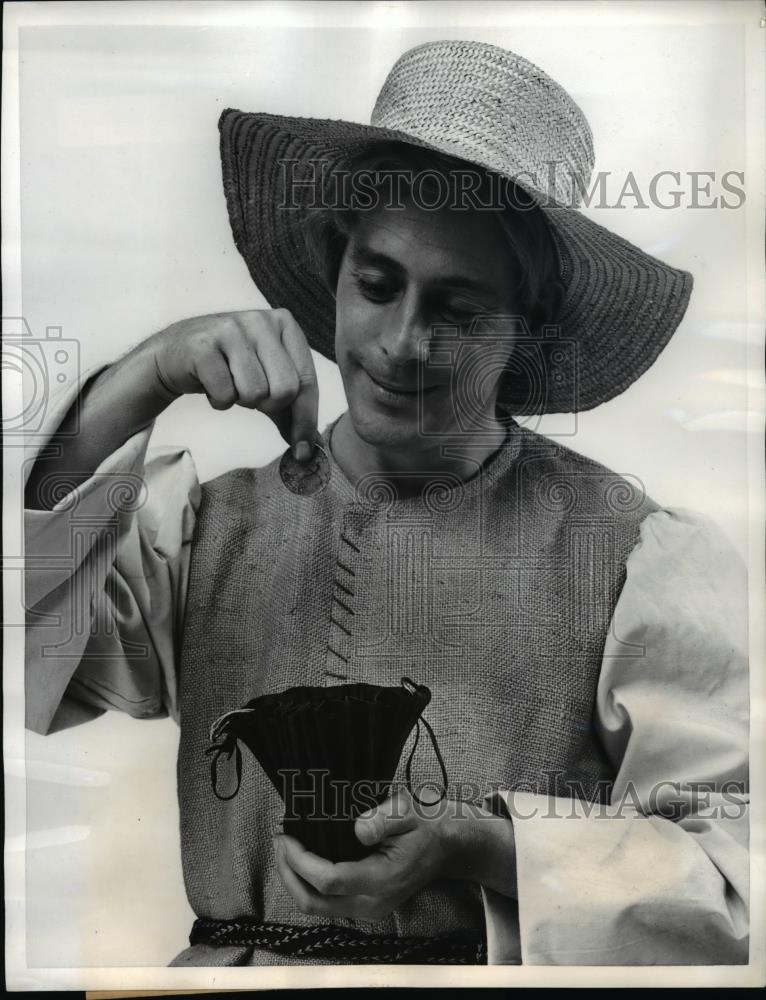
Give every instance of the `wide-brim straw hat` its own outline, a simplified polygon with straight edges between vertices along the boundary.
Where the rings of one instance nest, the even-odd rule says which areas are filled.
[[[482,42],[451,40],[425,43],[407,51],[394,64],[377,99],[369,124],[225,109],[219,121],[224,190],[235,243],[253,279],[270,306],[290,309],[312,348],[334,361],[335,301],[314,262],[305,240],[305,205],[317,197],[310,185],[295,185],[296,177],[327,177],[382,140],[403,142],[465,161],[514,181],[535,200],[547,221],[557,252],[560,279],[565,295],[553,329],[537,330],[500,381],[498,402],[511,413],[562,413],[589,409],[620,394],[655,361],[682,319],[692,290],[692,275],[656,259],[579,212],[579,194],[588,187],[594,163],[592,134],[586,118],[571,96],[541,69],[513,52]]]

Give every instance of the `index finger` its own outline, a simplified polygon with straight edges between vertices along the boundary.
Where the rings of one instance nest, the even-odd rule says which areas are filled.
[[[317,435],[318,411],[318,387],[316,371],[310,348],[303,332],[293,317],[288,313],[281,315],[281,342],[293,362],[299,381],[299,391],[291,406],[292,422],[290,436],[293,447],[302,441],[307,442],[313,450]]]
[[[390,872],[386,871],[388,864],[380,854],[373,854],[359,861],[349,862],[332,862],[320,857],[304,848],[297,839],[283,833],[279,839],[284,849],[285,857],[291,869],[323,895],[344,896],[379,893],[386,884]]]

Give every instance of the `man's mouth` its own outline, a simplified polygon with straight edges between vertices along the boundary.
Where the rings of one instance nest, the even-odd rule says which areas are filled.
[[[420,392],[425,394],[433,390],[439,386],[436,385],[419,387],[417,383],[415,385],[409,384],[399,384],[395,382],[372,375],[367,369],[363,369],[369,378],[374,385],[384,392],[403,397],[410,396],[414,397]]]

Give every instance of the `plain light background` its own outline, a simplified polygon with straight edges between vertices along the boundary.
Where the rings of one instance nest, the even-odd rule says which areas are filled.
[[[746,156],[744,34],[737,24],[619,25],[603,15],[575,24],[517,25],[452,26],[446,13],[443,22],[405,30],[381,17],[374,29],[314,27],[51,27],[20,30],[22,287],[24,315],[37,337],[51,324],[79,341],[83,368],[115,358],[146,336],[183,317],[265,305],[233,245],[220,180],[216,121],[223,107],[366,121],[389,67],[406,48],[432,38],[474,38],[512,49],[541,66],[567,88],[586,113],[595,136],[596,169],[614,173],[609,188],[615,198],[629,169],[644,187],[658,170],[680,170],[687,205],[691,187],[686,172],[744,170]],[[139,723],[111,713],[90,724],[45,738],[27,734],[27,958],[30,966],[164,966],[185,946],[193,917],[182,890],[175,784],[176,728],[169,720]],[[563,442],[642,482],[660,504],[687,506],[711,514],[744,555],[747,544],[746,389],[746,210],[634,208],[628,197],[623,210],[589,210],[591,217],[672,264],[691,270],[697,282],[685,320],[653,368],[620,398],[578,417],[577,433]],[[202,481],[237,465],[261,465],[285,447],[267,418],[239,408],[217,414],[202,397],[187,397],[159,417],[152,443],[190,447]],[[315,356],[321,382],[321,423],[345,408],[335,366]]]

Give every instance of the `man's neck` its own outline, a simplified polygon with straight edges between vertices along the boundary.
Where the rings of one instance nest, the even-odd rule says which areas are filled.
[[[401,477],[406,477],[408,484],[407,493],[418,493],[432,481],[445,473],[456,476],[460,481],[468,480],[475,475],[484,462],[494,454],[505,441],[507,430],[499,422],[482,433],[478,441],[463,434],[435,438],[432,446],[417,451],[386,449],[368,443],[357,434],[348,410],[335,423],[331,437],[331,449],[333,457],[348,480],[354,485],[365,475],[375,474],[384,479],[389,477],[397,480],[397,491],[402,494]]]

